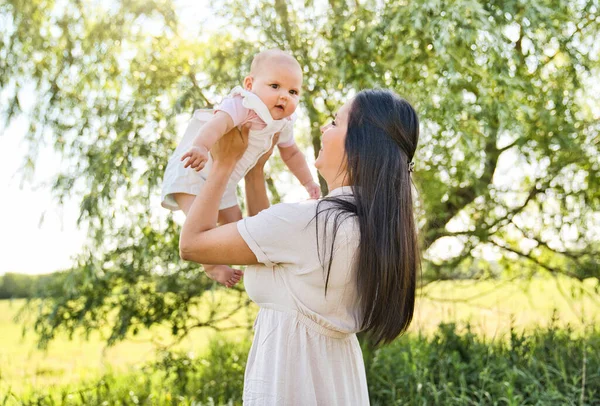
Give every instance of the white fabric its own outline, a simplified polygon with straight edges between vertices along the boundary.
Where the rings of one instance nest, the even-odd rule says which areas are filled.
[[[325,273],[317,252],[316,226],[313,220],[316,213],[317,200],[291,204],[278,204],[254,216],[240,220],[237,224],[240,234],[262,265],[248,267],[245,272],[244,283],[249,296],[260,308],[255,324],[255,334],[246,369],[244,388],[244,405],[369,405],[369,400],[363,358],[355,333],[360,329],[360,315],[355,282],[354,263],[360,236],[356,221],[352,217],[342,222],[337,234],[327,293],[325,297]],[[323,217],[319,217],[320,234],[327,226],[328,238],[326,245],[319,241],[320,249],[331,244],[331,221],[326,225]],[[351,194],[350,187],[333,190],[330,195]]]
[[[223,209],[237,205],[236,187],[239,182],[256,163],[261,156],[270,148],[274,134],[280,132],[280,137],[277,145],[284,147],[294,145],[293,128],[295,114],[292,119],[273,120],[267,107],[258,96],[239,87],[235,87],[230,93],[228,97],[239,95],[243,97],[243,106],[252,110],[266,123],[266,127],[260,130],[250,130],[247,149],[237,164],[229,180],[223,197],[220,204],[219,209]],[[199,194],[212,166],[212,158],[209,153],[209,158],[204,168],[198,172],[193,169],[184,167],[181,157],[189,148],[202,127],[213,115],[213,110],[204,109],[195,111],[181,140],[175,151],[169,160],[164,175],[161,196],[161,205],[170,210],[180,210],[172,195],[176,193]]]

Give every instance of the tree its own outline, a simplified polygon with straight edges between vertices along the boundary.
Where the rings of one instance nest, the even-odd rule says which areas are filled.
[[[107,322],[112,327],[111,343],[130,332],[159,323],[169,323],[178,338],[195,326],[210,326],[246,303],[242,294],[238,305],[223,312],[214,307],[208,319],[198,319],[192,310],[203,303],[212,286],[197,268],[178,259],[178,227],[171,216],[163,215],[156,202],[163,169],[177,141],[176,118],[179,112],[188,117],[195,107],[208,106],[241,80],[256,50],[275,46],[291,51],[305,70],[305,90],[302,109],[306,113],[309,131],[299,136],[320,151],[320,127],[355,90],[374,86],[392,88],[415,104],[423,123],[414,179],[419,191],[419,220],[426,262],[423,282],[468,276],[489,276],[496,272],[483,253],[498,255],[497,267],[503,272],[564,273],[580,279],[599,276],[598,219],[600,206],[598,101],[589,88],[598,75],[598,1],[561,0],[509,1],[353,1],[329,0],[329,4],[279,0],[255,2],[232,0],[214,4],[226,26],[199,36],[184,35],[171,2],[131,0],[108,5],[93,0],[72,2],[67,8],[50,1],[7,1],[0,5],[0,80],[7,121],[19,113],[30,117],[31,166],[37,149],[49,141],[65,158],[65,169],[57,176],[54,188],[58,201],[72,195],[81,197],[81,220],[90,230],[89,244],[67,281],[64,297],[48,301],[37,316],[36,329],[43,345],[59,330],[94,329]],[[29,110],[21,105],[22,91],[33,88],[38,97]],[[440,247],[452,241],[460,249],[442,257]],[[275,165],[271,175],[271,187],[283,178]]]
[[[0,299],[26,298],[31,296],[31,283],[34,278],[28,275],[13,273],[5,273],[0,280]]]

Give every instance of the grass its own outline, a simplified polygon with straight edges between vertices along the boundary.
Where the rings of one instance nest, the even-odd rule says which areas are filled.
[[[575,295],[572,299],[565,298],[563,294],[577,293],[581,288],[594,291],[593,280],[581,285],[566,278],[553,279],[536,279],[532,281],[488,282],[459,281],[455,282],[438,282],[427,286],[418,298],[417,307],[411,330],[431,337],[435,334],[440,323],[458,323],[469,322],[473,333],[480,337],[510,339],[512,330],[521,331],[547,325],[554,318],[555,328],[561,328],[571,324],[574,335],[583,334],[585,326],[589,326],[598,320],[600,308],[597,297]],[[0,394],[9,388],[17,394],[35,391],[46,388],[76,384],[82,381],[92,381],[105,374],[133,373],[142,365],[157,358],[152,340],[167,340],[169,335],[166,329],[157,328],[106,349],[102,336],[98,333],[92,335],[88,341],[76,336],[71,340],[63,336],[52,342],[46,353],[36,349],[35,338],[32,334],[22,335],[22,326],[14,323],[13,318],[23,301],[6,301],[0,301]],[[209,342],[216,335],[213,330],[202,329],[195,331],[176,348],[184,353],[193,356],[205,351]],[[225,338],[244,340],[250,335],[246,330],[226,332]],[[252,306],[249,313],[255,312],[256,308]]]
[[[575,336],[569,327],[560,328],[553,324],[547,327],[532,329],[529,333],[511,331],[509,340],[488,340],[471,332],[467,324],[461,331],[453,323],[440,325],[434,334],[427,336],[416,334],[405,335],[389,345],[373,351],[364,351],[371,404],[375,406],[436,404],[452,406],[475,405],[600,405],[600,353],[594,349],[600,347],[600,330],[591,325],[582,336]],[[224,339],[212,340],[201,357],[191,358],[186,354],[169,353],[157,362],[148,364],[139,370],[124,374],[106,374],[101,379],[27,393],[22,396],[0,396],[0,404],[33,406],[60,405],[240,405],[245,364],[250,340],[235,342]]]
[[[422,291],[417,299],[416,311],[411,330],[421,332],[432,333],[440,323],[469,322],[473,331],[479,335],[491,338],[495,337],[506,336],[510,329],[524,330],[539,327],[546,327],[555,318],[556,327],[572,326],[576,333],[593,322],[600,321],[600,295],[597,291],[597,281],[590,279],[583,282],[575,281],[567,277],[561,276],[554,278],[538,278],[530,280],[478,281],[469,280],[436,282],[429,285]]]
[[[391,344],[376,351],[368,361],[367,378],[372,405],[422,405],[426,404],[455,405],[600,405],[600,355],[596,349],[600,344],[600,330],[590,324],[584,333],[576,334],[568,327],[558,327],[552,322],[549,326],[534,328],[527,332],[511,331],[507,340],[488,340],[473,333],[468,327],[459,330],[454,324],[442,324],[431,337],[405,336]]]
[[[0,300],[0,394],[7,388],[18,394],[41,388],[66,385],[84,380],[92,380],[107,373],[122,373],[156,359],[157,344],[167,345],[172,341],[169,328],[157,327],[140,333],[111,347],[106,347],[106,332],[93,332],[87,340],[84,336],[75,335],[72,340],[64,334],[52,341],[46,351],[42,351],[37,348],[35,335],[30,331],[23,336],[23,326],[14,321],[19,309],[25,304],[25,300]],[[184,352],[193,356],[204,351],[217,332],[211,329],[196,329],[171,349]],[[253,320],[256,310],[253,306],[236,314],[232,320],[222,323],[219,327],[227,327],[233,323],[249,324],[248,319]],[[234,329],[219,334],[228,339],[236,339],[247,340],[251,332],[246,329]],[[215,294],[215,301],[221,300],[225,292],[221,290]]]

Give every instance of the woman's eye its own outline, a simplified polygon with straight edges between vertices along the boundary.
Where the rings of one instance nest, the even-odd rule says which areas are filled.
[[[279,87],[279,85],[277,84],[271,84],[270,86],[274,89],[278,89]]]
[[[336,126],[336,124],[335,120],[332,120],[331,123],[332,126]]]

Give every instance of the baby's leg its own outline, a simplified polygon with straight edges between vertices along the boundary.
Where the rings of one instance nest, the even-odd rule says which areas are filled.
[[[238,283],[243,275],[243,271],[224,265],[204,265],[205,271],[210,278],[228,287],[231,287]],[[241,211],[238,205],[233,206],[219,211],[218,219],[219,225],[222,225],[234,222],[242,219]]]
[[[207,275],[210,278],[228,287],[231,287],[238,283],[243,275],[243,271],[232,268],[226,265],[203,265],[205,271]],[[236,206],[224,209],[219,211],[219,224],[227,224],[241,219],[242,218],[239,206]],[[181,209],[187,215],[192,204],[196,196],[183,193],[178,193],[173,195],[174,198]]]
[[[175,201],[176,201],[178,205],[187,217],[190,208],[195,198],[195,195],[192,195],[184,193],[176,193],[172,195]]]

